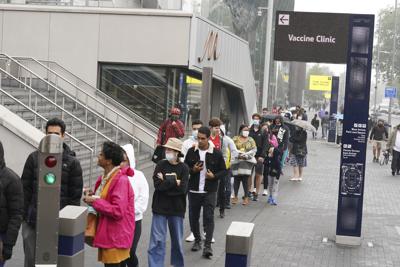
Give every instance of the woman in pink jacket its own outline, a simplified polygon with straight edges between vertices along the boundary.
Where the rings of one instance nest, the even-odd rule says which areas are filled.
[[[135,225],[134,204],[134,194],[127,176],[133,175],[133,170],[130,168],[119,168],[120,164],[123,160],[123,149],[118,145],[112,142],[105,142],[98,157],[98,165],[104,169],[104,175],[100,176],[96,182],[94,194],[85,197],[84,201],[91,206],[88,212],[96,212],[97,216],[97,225],[96,234],[93,243],[94,247],[99,247],[98,260],[104,263],[104,267],[120,267],[122,262],[129,257],[130,248],[132,243]]]

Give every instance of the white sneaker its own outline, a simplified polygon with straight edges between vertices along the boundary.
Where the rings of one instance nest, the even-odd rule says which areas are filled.
[[[186,242],[194,242],[195,240],[195,238],[192,232],[191,232],[189,236],[186,238]]]
[[[292,178],[290,178],[289,181],[297,181],[299,179],[295,177]]]
[[[303,180],[302,177],[299,177],[298,179],[297,177],[297,181],[302,181]]]
[[[206,234],[205,231],[203,236],[204,238],[203,237],[204,241],[206,238]],[[213,236],[211,243],[215,243],[215,240]]]
[[[268,190],[266,189],[265,188],[262,195],[265,196],[269,195],[268,194]]]

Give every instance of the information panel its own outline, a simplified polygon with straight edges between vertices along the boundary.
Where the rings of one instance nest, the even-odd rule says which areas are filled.
[[[340,63],[345,64],[347,57],[349,14],[322,13],[300,12],[277,11],[276,16],[274,56],[274,60],[281,61],[319,62],[328,63]]]

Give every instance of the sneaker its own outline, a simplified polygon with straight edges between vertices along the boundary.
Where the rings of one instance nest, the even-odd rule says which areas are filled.
[[[186,238],[186,242],[191,242],[195,241],[195,238],[192,232],[191,232],[189,236]]]
[[[392,176],[395,176],[395,172],[393,170],[392,172]]]
[[[276,206],[277,204],[277,203],[276,199],[272,198],[271,201],[271,205],[272,205]]]
[[[265,196],[269,195],[268,194],[268,190],[266,189],[265,188],[262,195]]]
[[[303,180],[302,177],[299,177],[298,179],[297,177],[297,181],[302,181]]]
[[[273,197],[269,196],[267,202],[269,204],[271,204],[272,200],[272,198]]]
[[[257,194],[253,194],[252,201],[258,201],[258,195]]]
[[[197,251],[201,250],[202,246],[201,247],[201,243],[200,241],[196,241],[193,245],[191,249],[191,251]]]
[[[230,203],[226,203],[225,205],[225,209],[231,209],[231,207]]]
[[[295,177],[292,178],[290,178],[289,181],[297,181],[299,179]]]
[[[203,250],[203,257],[210,259],[213,256],[213,252],[211,246],[208,246],[206,244]]]
[[[206,234],[204,231],[203,238],[201,239],[205,240],[206,238]],[[215,239],[213,236],[211,243],[215,243]]]

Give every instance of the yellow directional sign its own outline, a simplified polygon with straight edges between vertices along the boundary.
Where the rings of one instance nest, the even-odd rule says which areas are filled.
[[[309,89],[312,90],[327,91],[331,91],[332,85],[332,76],[314,75],[310,75],[310,80]]]

